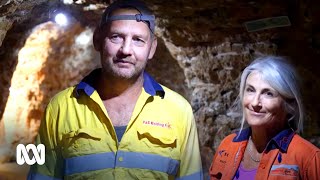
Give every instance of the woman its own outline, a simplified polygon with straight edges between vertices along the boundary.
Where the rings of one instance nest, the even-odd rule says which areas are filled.
[[[267,56],[259,58],[251,63],[243,72],[241,78],[239,98],[239,103],[242,108],[242,124],[239,132],[229,135],[222,141],[215,154],[210,170],[210,179],[277,179],[320,179],[320,150],[296,133],[302,132],[304,115],[298,83],[297,75],[293,67],[282,57]],[[249,127],[243,129],[245,122]]]

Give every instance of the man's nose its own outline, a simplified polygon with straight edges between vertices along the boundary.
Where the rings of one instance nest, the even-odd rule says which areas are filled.
[[[129,55],[132,53],[131,40],[130,39],[126,39],[123,43],[121,49],[122,54]]]

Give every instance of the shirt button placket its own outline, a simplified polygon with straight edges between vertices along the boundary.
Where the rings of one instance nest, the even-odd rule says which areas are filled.
[[[123,157],[119,157],[118,160],[118,161],[122,162],[123,161]]]
[[[123,164],[124,159],[123,154],[118,152],[116,155],[116,161],[115,168],[116,168],[115,173],[115,179],[117,180],[121,180],[126,178],[124,177],[125,175],[123,171],[123,169],[119,168],[121,169],[117,168],[118,167],[120,166],[121,168],[121,164]]]

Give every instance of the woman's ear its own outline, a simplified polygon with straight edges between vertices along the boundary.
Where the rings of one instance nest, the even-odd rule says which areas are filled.
[[[101,49],[102,45],[102,39],[103,41],[102,34],[102,29],[98,26],[97,26],[94,32],[93,37],[93,43],[95,50],[100,52],[102,48]]]

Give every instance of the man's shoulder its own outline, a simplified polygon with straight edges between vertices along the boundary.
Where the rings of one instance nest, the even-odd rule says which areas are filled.
[[[180,94],[177,92],[163,85],[161,85],[164,91],[165,91],[165,95],[164,99],[167,101],[171,101],[170,102],[178,105],[189,106],[190,106],[190,104],[188,100]]]
[[[51,105],[52,103],[57,104],[61,103],[61,101],[67,101],[71,96],[72,98],[72,96],[74,92],[75,86],[72,86],[67,88],[63,90],[62,90],[54,95],[51,99],[50,101]]]

